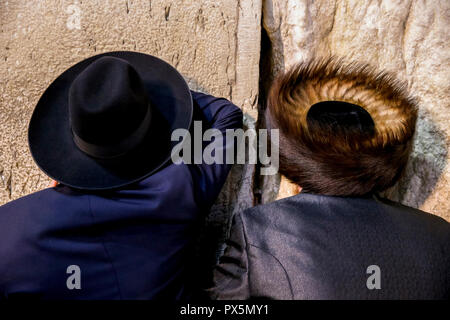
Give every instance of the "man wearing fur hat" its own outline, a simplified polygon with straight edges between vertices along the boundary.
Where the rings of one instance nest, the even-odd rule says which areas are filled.
[[[260,298],[285,299],[444,299],[450,296],[450,224],[439,217],[380,198],[377,194],[396,183],[406,165],[416,124],[417,108],[415,102],[406,95],[404,87],[387,74],[377,72],[368,66],[331,59],[325,59],[298,65],[276,79],[269,93],[265,115],[268,130],[279,129],[280,173],[303,189],[300,194],[267,204],[251,208],[235,216],[227,248],[214,273],[214,287],[208,290],[213,299],[237,299]]]

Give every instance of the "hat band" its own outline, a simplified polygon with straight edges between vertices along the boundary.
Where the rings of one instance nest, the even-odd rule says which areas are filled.
[[[136,130],[130,135],[119,142],[113,145],[100,145],[94,144],[87,142],[77,135],[72,128],[73,140],[74,142],[79,149],[90,156],[97,158],[106,159],[113,158],[124,155],[130,151],[138,146],[143,140],[150,126],[151,120],[151,109],[149,105],[144,119]]]

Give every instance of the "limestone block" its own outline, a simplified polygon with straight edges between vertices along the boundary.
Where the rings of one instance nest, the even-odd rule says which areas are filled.
[[[33,110],[40,96],[51,82],[68,67],[87,57],[107,51],[132,50],[155,55],[170,63],[182,73],[192,89],[196,89],[230,99],[246,111],[249,124],[255,121],[258,90],[260,22],[261,18],[261,0],[242,1],[236,0],[217,1],[209,0],[194,1],[138,0],[33,0],[27,1],[9,0],[0,2],[0,205],[48,186],[49,180],[37,167],[32,160],[27,147],[27,126]],[[225,189],[252,182],[248,178],[253,169],[245,170],[241,167],[234,170]],[[239,193],[233,190],[233,195],[222,194],[219,201],[230,206],[231,198],[235,199]],[[253,201],[251,192],[243,192],[242,205],[251,205]],[[242,187],[250,190],[250,184]]]
[[[270,54],[266,55],[270,61],[271,68],[273,75],[299,61],[306,61],[312,57],[333,54],[368,63],[396,74],[398,78],[406,82],[410,93],[419,99],[420,107],[420,118],[418,122],[413,152],[404,178],[393,188],[387,192],[388,196],[410,206],[417,207],[450,220],[450,168],[448,151],[450,144],[450,77],[450,37],[447,29],[450,24],[450,2],[445,0],[440,1],[390,0],[377,1],[325,0],[318,1],[306,0],[264,0],[263,5],[263,27],[270,42]]]

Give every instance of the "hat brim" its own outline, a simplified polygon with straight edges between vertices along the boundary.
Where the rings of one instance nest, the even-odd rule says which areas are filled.
[[[189,129],[193,114],[193,103],[191,93],[187,84],[179,72],[167,63],[153,56],[134,52],[119,51],[101,54],[82,61],[71,67],[62,74],[49,86],[40,99],[32,115],[28,132],[28,138],[31,155],[37,164],[48,176],[61,183],[78,189],[89,190],[104,190],[120,188],[146,178],[161,168],[170,160],[171,150],[178,141],[171,141],[172,131],[176,129]],[[136,70],[142,79],[152,105],[152,122],[143,143],[137,148],[131,152],[118,158],[107,160],[94,159],[78,149],[73,140],[69,119],[68,95],[71,84],[78,74],[94,61],[103,56],[112,56],[127,60]]]

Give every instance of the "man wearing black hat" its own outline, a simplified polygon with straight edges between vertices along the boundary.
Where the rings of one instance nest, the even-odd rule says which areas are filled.
[[[89,58],[73,66],[56,79],[45,92],[37,104],[29,125],[29,144],[32,155],[39,167],[49,176],[60,183],[57,187],[44,190],[0,206],[0,298],[28,297],[46,299],[185,299],[190,293],[187,279],[191,276],[193,251],[199,223],[207,212],[217,196],[227,176],[230,166],[225,164],[176,165],[170,162],[171,150],[176,142],[171,142],[171,133],[176,129],[189,129],[193,120],[203,120],[203,128],[215,128],[222,131],[242,127],[242,112],[229,101],[190,91],[182,76],[168,64],[152,56],[131,52],[114,52]]]

